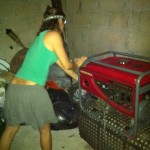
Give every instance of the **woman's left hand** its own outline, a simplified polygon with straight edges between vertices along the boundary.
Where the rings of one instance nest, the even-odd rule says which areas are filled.
[[[78,67],[79,67],[84,63],[87,58],[86,56],[83,56],[79,58],[75,58],[74,61],[75,65]]]

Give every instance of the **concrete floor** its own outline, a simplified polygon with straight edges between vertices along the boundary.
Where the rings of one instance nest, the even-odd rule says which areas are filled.
[[[56,131],[52,131],[53,143],[53,150],[94,150],[80,137],[79,133],[78,128],[74,128],[76,129],[64,130]],[[13,141],[12,145],[11,150],[42,150],[40,149],[39,138],[39,134],[37,130],[33,130],[31,127],[27,126],[22,126],[20,130],[18,132]]]

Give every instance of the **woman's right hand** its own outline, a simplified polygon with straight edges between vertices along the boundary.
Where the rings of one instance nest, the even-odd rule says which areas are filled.
[[[75,66],[79,67],[78,68],[84,63],[87,58],[86,56],[83,56],[79,58],[75,58],[74,61]]]

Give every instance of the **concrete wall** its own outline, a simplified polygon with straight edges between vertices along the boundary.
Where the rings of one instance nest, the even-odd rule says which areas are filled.
[[[149,56],[150,58],[150,0],[62,0],[63,8],[67,16],[67,20],[66,31],[67,39],[71,55],[71,57],[77,57],[81,55],[89,55],[103,51],[113,50],[126,52],[140,55]]]
[[[67,16],[66,34],[71,58],[77,57],[83,55],[89,55],[103,51],[114,50],[127,52],[150,57],[150,0],[61,0],[62,2],[63,8]],[[24,44],[24,45],[28,47],[35,36],[40,26],[43,12],[48,4],[51,4],[51,0],[41,0],[43,1],[35,0],[0,0],[0,57],[8,61],[9,62],[16,52],[22,48],[12,40],[6,33],[5,29],[12,29],[18,36]],[[12,48],[11,50],[10,45]]]
[[[41,21],[43,13],[45,10],[47,5],[51,5],[51,1],[49,0],[41,0],[43,1],[37,0],[0,0],[0,58],[2,58],[10,62],[10,61],[16,52],[22,48],[7,35],[6,34],[6,29],[12,29],[20,39],[25,46],[28,47],[38,31],[41,24]]]

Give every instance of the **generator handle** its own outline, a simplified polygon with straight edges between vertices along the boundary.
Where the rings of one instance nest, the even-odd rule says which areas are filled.
[[[106,51],[108,52],[104,52],[95,54],[88,56],[88,60],[89,59],[100,56],[107,55],[107,54],[111,55],[115,55],[116,56],[117,55],[128,56],[128,57],[141,59],[150,61],[150,57],[135,55],[136,54],[131,54],[122,52],[114,51]]]
[[[112,54],[116,56],[117,54],[120,55],[131,57],[136,59],[136,58],[140,59],[149,60],[150,62],[150,58],[148,57],[136,55],[126,53],[114,51],[106,51],[108,52],[98,53],[87,57],[89,58],[85,61],[87,62],[91,62],[102,65],[103,66],[109,67],[115,69],[127,72],[134,74],[141,75],[142,72],[137,71],[125,68],[124,68],[117,66],[116,66],[109,64],[99,61],[96,60],[95,57],[102,56],[110,54]]]
[[[121,68],[123,67],[116,66],[109,64],[107,64],[103,62],[97,61],[93,59],[87,59],[87,61],[91,62],[102,65],[103,66],[104,66],[115,69],[127,72],[139,75],[141,74],[141,72],[132,70],[125,68]]]

